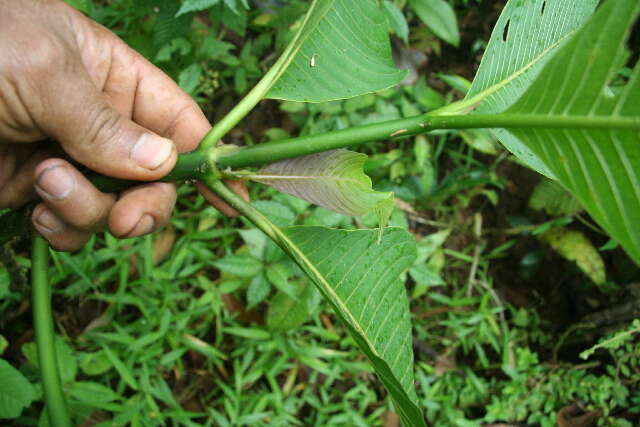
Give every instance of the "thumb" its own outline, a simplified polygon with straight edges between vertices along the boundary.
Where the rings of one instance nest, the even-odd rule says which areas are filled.
[[[63,75],[47,85],[48,93],[45,97],[47,114],[43,114],[40,125],[46,134],[56,139],[71,157],[96,172],[124,179],[147,181],[159,179],[169,173],[175,164],[177,153],[174,143],[170,140],[159,136],[135,123],[115,110],[104,95],[100,92],[83,67],[75,67],[74,76]]]

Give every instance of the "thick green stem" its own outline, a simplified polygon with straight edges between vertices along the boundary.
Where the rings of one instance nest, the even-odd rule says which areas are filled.
[[[177,162],[173,170],[159,181],[163,182],[173,182],[192,179],[199,179],[210,170],[208,155],[204,152],[199,150],[179,155]],[[128,188],[141,182],[119,179],[93,173],[88,176],[91,182],[99,189],[104,192],[113,192]]]
[[[221,156],[218,160],[218,166],[236,168],[262,165],[272,162],[333,149],[350,147],[373,141],[380,141],[409,136],[440,129],[505,128],[550,128],[619,129],[640,130],[640,122],[632,118],[613,118],[530,115],[503,114],[489,115],[435,115],[425,114],[419,116],[348,128],[321,134],[293,138],[254,146]]]
[[[511,129],[534,128],[565,128],[633,130],[640,131],[640,121],[634,118],[620,117],[555,116],[520,114],[505,114],[485,115],[481,114],[461,115],[442,115],[424,114],[419,116],[348,128],[321,134],[298,137],[254,146],[233,151],[221,152],[217,162],[219,168],[237,168],[262,165],[286,159],[333,149],[357,146],[368,142],[389,140],[444,129],[502,128]],[[209,169],[207,150],[200,150],[181,155],[174,171],[161,181],[174,181],[188,179],[201,179]],[[130,186],[134,183],[95,175],[92,179],[102,191],[113,191]]]
[[[64,395],[61,380],[59,375],[51,306],[51,293],[47,278],[47,274],[49,255],[49,248],[47,243],[41,236],[36,236],[33,241],[32,262],[32,292],[35,334],[45,401],[45,406],[50,424],[55,427],[67,427],[72,425]]]

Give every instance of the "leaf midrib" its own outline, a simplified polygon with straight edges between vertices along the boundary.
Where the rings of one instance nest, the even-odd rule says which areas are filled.
[[[465,114],[475,109],[482,101],[498,91],[522,75],[536,64],[578,30],[574,30],[569,32],[550,45],[531,61],[506,78],[483,90],[470,98],[466,98],[443,107],[432,112],[429,114],[436,115],[446,115]]]

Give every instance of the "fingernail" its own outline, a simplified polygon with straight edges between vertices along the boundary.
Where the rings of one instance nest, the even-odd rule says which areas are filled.
[[[37,180],[36,187],[41,196],[49,199],[58,200],[62,200],[69,196],[75,187],[75,180],[72,174],[62,166],[54,166],[44,170],[39,176]]]
[[[143,134],[133,147],[131,151],[130,155],[134,162],[145,169],[154,170],[158,168],[170,158],[173,150],[173,145],[172,141],[152,134]]]
[[[155,227],[155,222],[152,216],[148,214],[144,214],[141,218],[131,232],[128,233],[127,237],[137,237],[151,233]]]
[[[48,233],[56,233],[61,231],[65,228],[65,224],[59,219],[50,211],[48,209],[44,209],[35,220],[35,224],[38,229],[43,232]]]

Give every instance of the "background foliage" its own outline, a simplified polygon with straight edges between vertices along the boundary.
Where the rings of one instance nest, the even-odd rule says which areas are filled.
[[[418,239],[418,258],[405,278],[412,312],[417,398],[433,425],[469,426],[525,423],[546,426],[632,426],[640,422],[640,344],[638,337],[639,272],[631,260],[602,232],[567,193],[522,166],[500,148],[490,133],[482,131],[444,131],[387,144],[372,144],[363,149],[371,156],[364,167],[379,191],[394,191],[399,199],[389,223],[409,229]],[[75,418],[86,425],[316,425],[395,426],[398,422],[385,392],[342,325],[295,265],[257,230],[243,220],[222,217],[188,186],[182,186],[171,226],[151,237],[119,241],[108,235],[96,237],[78,254],[55,253],[50,273],[55,286],[54,313],[61,335],[57,342],[63,379]],[[255,83],[291,37],[308,3],[300,0],[72,1],[68,2],[111,29],[177,80],[200,104],[214,123]],[[427,112],[465,96],[503,2],[464,0],[384,0],[396,62],[410,72],[402,86],[348,100],[313,104],[264,101],[226,141],[246,145]],[[24,241],[3,246],[0,263],[0,418],[13,418],[16,425],[44,424],[27,285],[23,273],[29,262]],[[250,187],[255,206],[278,225],[320,225],[350,229],[378,226],[375,215],[353,220],[259,185]],[[598,348],[578,356],[600,341]]]

